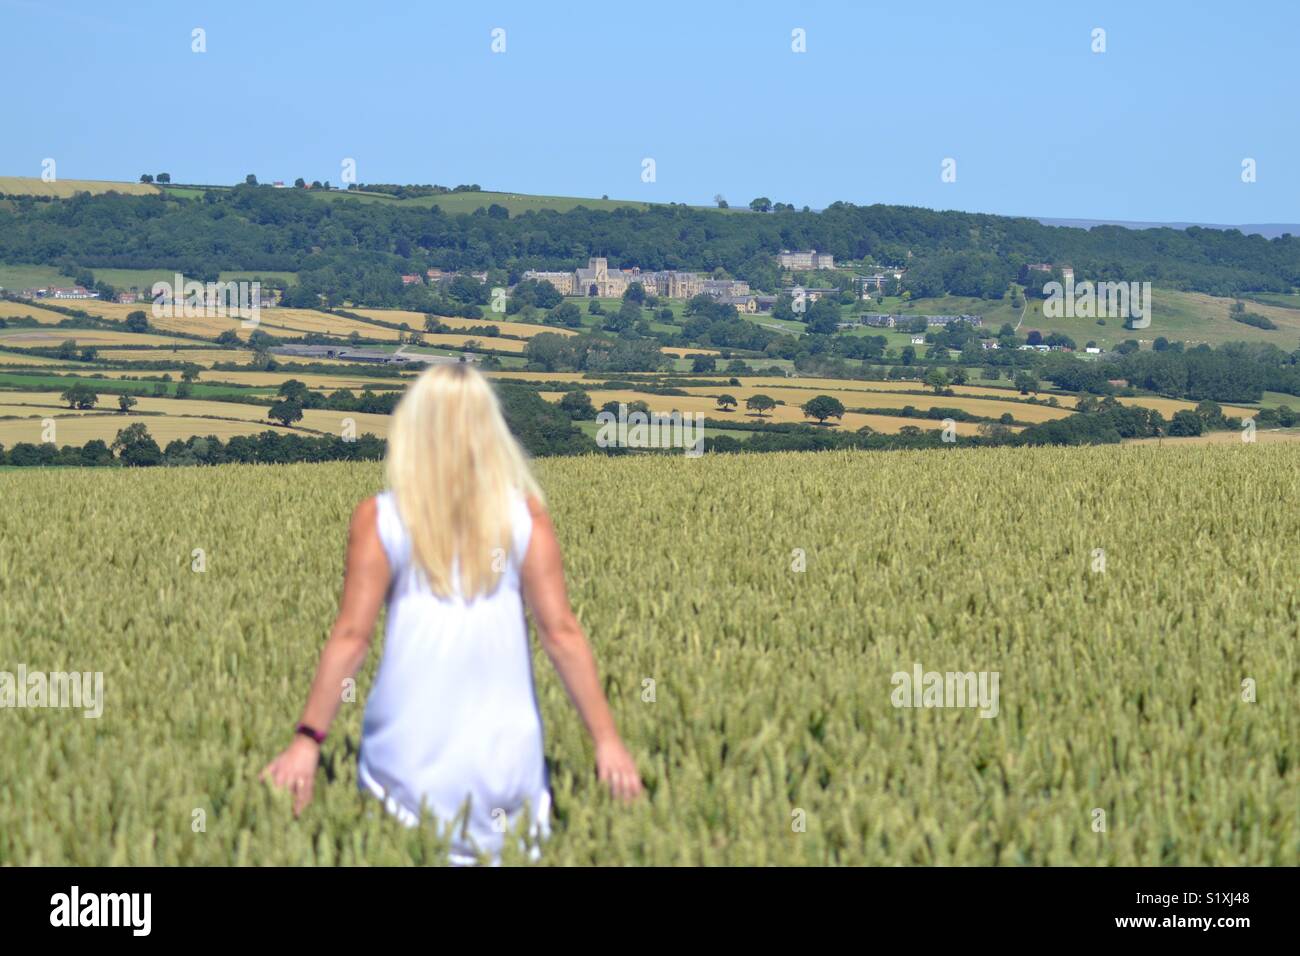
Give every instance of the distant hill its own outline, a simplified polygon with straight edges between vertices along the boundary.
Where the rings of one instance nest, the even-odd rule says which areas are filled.
[[[1045,225],[1089,229],[1096,226],[1111,225],[1135,230],[1161,228],[1171,228],[1181,230],[1194,226],[1207,229],[1226,230],[1237,230],[1247,235],[1258,235],[1270,239],[1279,237],[1284,234],[1300,235],[1300,224],[1275,223],[1231,225],[1204,223],[1176,222],[1156,222],[1113,220],[1046,218],[1038,217],[1037,221]]]
[[[112,191],[132,195],[145,195],[157,193],[159,188],[151,184],[88,180],[63,179],[47,182],[37,177],[12,177],[0,176],[0,195],[70,197],[80,192],[88,192],[96,195]]]

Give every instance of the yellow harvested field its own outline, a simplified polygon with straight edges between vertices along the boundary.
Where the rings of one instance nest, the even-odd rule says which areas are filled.
[[[42,423],[47,418],[55,419],[57,444],[82,444],[97,437],[110,442],[118,431],[135,421],[145,421],[151,435],[160,443],[193,435],[216,435],[222,439],[239,434],[253,434],[270,429],[308,434],[341,435],[350,423],[357,436],[369,433],[386,438],[390,417],[385,415],[315,409],[304,410],[302,419],[290,430],[267,420],[265,407],[236,403],[140,397],[129,415],[115,411],[116,397],[105,395],[97,408],[90,410],[71,410],[57,401],[57,393],[33,393],[20,399],[17,393],[0,393],[11,400],[0,405],[0,444],[41,441]]]
[[[674,410],[685,412],[703,412],[710,418],[721,420],[732,419],[739,422],[778,422],[816,424],[804,416],[796,405],[779,405],[760,418],[742,407],[730,412],[721,412],[712,399],[702,396],[661,396],[625,390],[596,390],[588,393],[597,408],[610,401],[626,402],[645,401],[653,412],[668,413]],[[846,413],[842,419],[832,419],[840,430],[855,431],[864,425],[880,433],[897,433],[902,427],[912,425],[924,431],[943,428],[939,421],[891,416]],[[956,430],[959,435],[973,435],[977,433],[978,423],[957,422]],[[562,392],[540,392],[543,398],[557,403],[563,396]]]
[[[718,356],[722,353],[714,349],[704,348],[666,347],[661,347],[660,351],[665,354],[677,357],[684,357],[696,355],[701,355]]]
[[[514,371],[490,371],[485,373],[489,378],[511,381],[564,382],[588,382],[583,372],[536,372]]]
[[[242,329],[240,319],[226,316],[205,316],[187,317],[180,313],[172,316],[154,316],[151,302],[128,305],[105,302],[92,301],[78,303],[76,307],[105,320],[124,323],[129,313],[142,310],[146,315],[151,328],[165,332],[169,331],[208,337],[214,337],[226,330],[233,330],[245,340],[253,329]]]
[[[206,369],[199,373],[198,381],[207,384],[225,383],[244,386],[277,388],[281,383],[293,379],[304,382],[311,389],[332,389],[347,388],[359,393],[368,387],[375,391],[404,387],[411,379],[395,379],[361,378],[313,373],[296,373],[291,369],[283,369],[271,372],[261,371],[233,371]],[[151,372],[106,369],[95,371],[107,379],[122,380],[139,380],[142,385],[151,386],[153,381],[142,379],[144,375],[170,374],[173,382],[179,381],[179,372]]]
[[[282,334],[300,335],[311,332],[347,338],[354,332],[364,338],[397,342],[402,335],[400,331],[346,317],[308,309],[273,308],[262,310],[260,314],[260,328],[273,335]]]
[[[199,382],[212,383],[222,382],[240,385],[277,387],[282,383],[291,379],[301,381],[313,390],[349,389],[359,394],[367,388],[376,391],[402,389],[411,379],[366,378],[315,373],[295,373],[291,370],[278,370],[273,372],[206,370],[199,374]]]
[[[0,300],[0,318],[8,319],[30,317],[43,324],[57,324],[70,318],[70,317],[57,312],[45,309],[34,303]]]
[[[268,424],[266,406],[199,399],[178,399],[138,395],[130,414],[155,413],[169,417],[228,419]],[[0,414],[40,415],[53,411],[65,416],[117,410],[117,395],[103,392],[96,407],[90,410],[70,410],[61,400],[57,391],[43,392],[0,392]],[[352,419],[356,424],[358,435],[368,431],[378,434],[387,434],[388,415],[305,408],[302,419],[294,427],[332,434],[340,434],[345,419]]]
[[[482,348],[500,352],[508,352],[514,354],[524,353],[527,343],[518,339],[454,334],[448,333],[423,333],[423,345],[438,346],[446,348],[463,349],[469,341],[474,341]]]
[[[738,376],[745,387],[782,387],[855,390],[874,391],[928,391],[920,381],[888,381],[825,379],[802,377],[774,377]],[[956,395],[968,395],[974,397],[1020,397],[1015,389],[973,385],[950,386]]]
[[[238,420],[218,420],[214,419],[105,413],[90,415],[71,415],[49,416],[55,419],[54,444],[79,446],[97,438],[110,444],[121,429],[137,422],[143,422],[154,439],[162,446],[175,439],[185,439],[196,435],[203,436],[214,435],[224,440],[236,435],[255,434],[264,430],[291,431],[282,427]],[[19,442],[41,443],[44,427],[40,418],[33,419],[0,420],[0,444],[10,447]]]
[[[35,367],[50,368],[66,367],[71,369],[76,368],[91,370],[97,367],[82,363],[32,355],[28,355],[0,350],[0,367],[5,366]]]
[[[218,363],[250,364],[254,357],[254,352],[240,349],[196,349],[190,348],[155,352],[144,352],[126,349],[103,349],[98,352],[98,358],[110,361],[139,361],[172,360],[210,367]],[[275,361],[280,365],[314,364],[355,367],[356,363],[335,359],[298,356],[274,355]]]
[[[466,329],[477,326],[492,325],[497,327],[503,335],[515,336],[521,338],[530,338],[539,334],[548,332],[566,336],[579,334],[575,331],[565,328],[527,323],[499,320],[491,312],[481,319],[468,319],[457,317],[437,316],[438,321],[452,329]],[[349,309],[348,311],[374,319],[396,323],[406,322],[412,330],[419,331],[424,328],[426,314],[403,310],[367,309]]]
[[[1252,443],[1243,441],[1243,433],[1235,430],[1224,430],[1205,433],[1199,436],[1133,439],[1124,443],[1139,445],[1160,444],[1164,446],[1209,444],[1218,445],[1239,445],[1248,451]],[[1300,440],[1300,429],[1257,429],[1255,433],[1255,443],[1290,442]]]
[[[0,346],[27,348],[36,347],[56,347],[70,338],[80,346],[114,346],[135,345],[164,347],[174,345],[192,344],[187,340],[157,334],[120,332],[111,329],[43,328],[11,328],[0,330]],[[141,352],[147,357],[158,353]]]
[[[947,396],[900,394],[895,392],[870,392],[825,388],[690,387],[683,390],[695,395],[715,396],[727,393],[738,400],[742,407],[747,399],[756,394],[763,394],[792,406],[798,407],[817,395],[828,395],[839,400],[848,408],[883,408],[900,409],[910,405],[922,410],[934,407],[959,408],[972,414],[995,419],[1008,412],[1021,422],[1038,423],[1068,416],[1072,412],[1065,408],[1054,408],[1050,406],[963,396]]]
[[[0,194],[28,196],[49,196],[63,198],[69,198],[80,192],[88,192],[94,194],[106,193],[111,191],[129,195],[150,195],[160,191],[156,185],[133,182],[118,182],[91,180],[58,179],[52,182],[46,182],[37,177],[16,177],[0,176]]]
[[[294,338],[313,332],[344,338],[355,332],[364,338],[396,342],[402,333],[376,325],[311,309],[281,308],[266,308],[259,311],[257,325],[245,327],[245,320],[239,316],[223,315],[186,316],[179,306],[173,315],[154,316],[152,302],[132,305],[91,301],[78,303],[77,307],[106,320],[123,322],[132,311],[145,311],[151,327],[159,330],[214,337],[227,330],[233,330],[241,340],[247,340],[254,330],[260,329],[272,335]]]

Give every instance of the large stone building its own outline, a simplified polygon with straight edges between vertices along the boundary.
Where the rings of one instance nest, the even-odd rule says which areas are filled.
[[[559,292],[563,295],[574,295],[575,272],[544,272],[531,270],[524,273],[523,278],[533,280],[549,282]]]
[[[590,258],[586,267],[580,267],[571,273],[528,271],[523,274],[523,278],[550,282],[561,294],[589,297],[620,298],[633,283],[640,283],[647,294],[672,299],[687,299],[703,293],[720,298],[749,295],[748,282],[730,279],[721,280],[708,278],[699,273],[673,270],[643,272],[638,268],[611,270],[605,257]]]
[[[808,271],[824,269],[831,270],[835,268],[832,254],[819,253],[815,250],[803,251],[795,251],[783,250],[777,257],[780,268],[793,271]]]

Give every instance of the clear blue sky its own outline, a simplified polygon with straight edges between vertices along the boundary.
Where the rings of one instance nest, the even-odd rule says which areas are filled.
[[[361,182],[462,183],[522,192],[706,203],[718,192],[739,205],[758,195],[817,208],[838,199],[1041,216],[1233,223],[1300,222],[1300,141],[1296,73],[1300,4],[1273,0],[1244,4],[1207,0],[1100,2],[672,2],[635,3],[335,2],[0,0],[5,90],[0,102],[0,175],[39,175],[43,158],[55,157],[60,178],[136,179],[141,172],[170,171],[175,181],[232,183],[253,171],[263,180],[339,180],[342,159],[355,157]],[[1241,161],[1257,160],[1258,182],[1242,184]],[[193,28],[206,30],[207,53],[190,52]],[[506,53],[492,54],[490,31],[505,28]],[[945,157],[957,160],[957,182],[939,181]],[[1090,52],[1094,27],[1106,29],[1106,53]],[[657,182],[641,182],[642,158],[656,160]],[[807,53],[790,51],[794,28],[806,29]]]

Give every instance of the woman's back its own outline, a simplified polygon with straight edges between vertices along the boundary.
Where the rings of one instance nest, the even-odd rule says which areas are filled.
[[[389,811],[413,825],[425,809],[445,825],[469,815],[453,829],[453,862],[471,862],[478,853],[499,854],[505,832],[513,831],[527,806],[526,829],[538,837],[546,835],[550,802],[524,610],[526,604],[540,640],[592,737],[597,774],[617,797],[632,799],[641,791],[640,775],[616,730],[589,645],[568,600],[558,539],[525,455],[512,435],[489,381],[471,366],[462,363],[429,367],[405,392],[389,429],[386,467],[390,492],[363,501],[352,513],[340,610],[320,656],[315,678],[292,743],[264,769],[263,776],[295,793],[295,813],[310,804],[323,741],[339,710],[343,682],[354,678],[364,661],[381,607],[388,604],[386,644],[365,714],[358,770],[360,787],[380,797]]]
[[[500,584],[488,594],[470,600],[433,593],[412,554],[412,544],[391,491],[376,498],[376,528],[391,569],[386,636],[378,674],[366,707],[359,765],[359,781],[407,823],[418,819],[422,803],[442,822],[453,820],[469,800],[469,841],[457,846],[460,855],[471,856],[475,849],[495,853],[500,849],[502,821],[510,825],[527,802],[536,828],[544,831],[550,803],[542,747],[542,727],[536,700],[520,584],[520,565],[528,547],[533,522],[523,494],[513,497],[510,508],[511,548],[493,556],[501,574]]]

